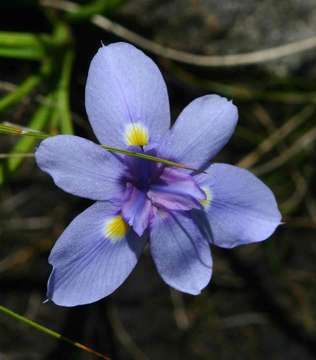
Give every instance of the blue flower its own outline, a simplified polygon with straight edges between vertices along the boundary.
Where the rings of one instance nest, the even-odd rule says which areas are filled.
[[[70,306],[94,302],[112,293],[123,283],[135,266],[147,241],[157,270],[165,282],[177,290],[196,295],[209,283],[212,272],[212,261],[209,243],[228,249],[238,245],[262,241],[271,235],[280,223],[281,217],[273,194],[263,183],[248,171],[234,166],[217,163],[207,166],[208,162],[227,143],[234,131],[238,117],[237,108],[229,101],[217,95],[208,95],[196,99],[183,110],[174,126],[170,129],[170,116],[168,95],[165,83],[157,66],[141,51],[126,43],[117,43],[101,47],[91,62],[86,87],[86,108],[91,125],[100,143],[124,149],[129,149],[186,164],[198,169],[206,169],[206,173],[176,168],[138,158],[110,153],[92,142],[79,137],[67,135],[56,136],[43,141],[36,152],[37,165],[53,177],[55,184],[65,191],[84,198],[95,200],[94,204],[73,220],[57,241],[48,259],[53,268],[48,284],[48,298],[59,305]]]

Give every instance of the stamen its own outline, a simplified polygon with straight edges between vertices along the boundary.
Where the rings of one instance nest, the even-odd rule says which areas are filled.
[[[208,210],[211,204],[213,196],[212,195],[210,188],[205,186],[200,189],[205,193],[206,199],[201,200],[199,201],[202,206],[207,210]]]
[[[144,146],[148,144],[149,137],[147,128],[146,128],[140,123],[131,123],[126,126],[125,133],[125,143],[129,146]]]
[[[121,215],[117,215],[108,219],[105,224],[104,233],[105,237],[109,239],[114,243],[123,239],[125,236],[129,228],[129,226],[124,220]]]

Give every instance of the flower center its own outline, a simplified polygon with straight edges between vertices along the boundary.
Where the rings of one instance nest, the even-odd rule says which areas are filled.
[[[208,200],[207,193],[198,186],[193,177],[188,170],[169,167],[159,163],[133,157],[125,156],[124,161],[126,168],[125,175],[123,179],[123,183],[126,189],[122,207],[122,216],[127,223],[132,226],[135,232],[141,236],[145,230],[150,224],[158,209],[166,211],[186,211],[208,205],[204,202]],[[156,155],[155,150],[145,152],[150,155]]]

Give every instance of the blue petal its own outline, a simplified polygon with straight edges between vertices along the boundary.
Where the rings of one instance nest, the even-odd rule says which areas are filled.
[[[150,189],[147,194],[148,198],[157,206],[169,210],[189,210],[193,208],[201,208],[199,201],[205,198],[204,194],[194,180],[194,179],[186,170],[169,168],[168,167],[163,170],[158,182],[150,186]]]
[[[237,109],[231,102],[224,98],[216,95],[208,95],[196,99],[187,106],[182,112],[160,147],[158,156],[164,157],[170,159],[198,168],[202,166],[217,154],[229,140],[233,133],[237,123],[238,115]]]
[[[126,43],[115,43],[110,45],[101,47],[91,62],[86,87],[86,109],[92,126],[97,137],[101,143],[119,147],[127,147],[125,133],[130,124],[142,125],[148,131],[149,143],[155,143],[159,141],[169,128],[170,124],[169,102],[166,86],[161,74],[154,62],[141,51]]]
[[[35,154],[38,166],[53,177],[55,184],[65,191],[78,196],[95,200],[104,200],[120,198],[122,192],[121,185],[119,181],[123,167],[116,156],[108,152],[92,142],[79,137],[68,135],[62,135],[45,139],[40,145]]]
[[[175,212],[171,214],[163,213],[159,212],[156,217],[151,229],[150,250],[159,273],[165,282],[172,287],[180,291],[195,295],[199,294],[202,289],[209,283],[212,272],[212,261],[209,244],[200,230],[192,220],[187,212]]]
[[[48,285],[48,298],[59,305],[72,306],[94,302],[110,294],[118,288],[128,276],[135,266],[144,246],[144,239],[139,238],[130,228],[125,237],[114,241],[105,236],[105,225],[107,220],[117,214],[117,207],[107,202],[97,202],[74,219],[57,241],[49,257],[49,261],[53,268]]]
[[[212,242],[220,247],[229,248],[244,244],[258,242],[266,239],[273,233],[281,221],[281,216],[274,195],[268,187],[254,175],[248,171],[231,165],[223,164],[213,164],[207,169],[208,175],[199,175],[195,177],[197,181],[209,194],[209,203],[206,207],[207,215],[210,225],[212,233]]]
[[[135,232],[141,237],[148,226],[150,221],[152,217],[152,206],[151,201],[147,198],[146,194],[130,184],[128,184],[126,190],[123,203],[122,210],[122,215],[128,224],[132,226]]]

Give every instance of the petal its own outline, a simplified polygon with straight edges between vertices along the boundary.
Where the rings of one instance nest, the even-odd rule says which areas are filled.
[[[53,268],[48,285],[48,298],[58,305],[72,306],[94,302],[110,294],[118,288],[128,276],[135,266],[144,246],[144,239],[140,238],[129,228],[119,229],[113,225],[112,230],[107,228],[109,223],[117,218],[118,208],[108,202],[97,202],[74,219],[57,241],[49,257],[49,261]]]
[[[165,138],[159,150],[159,156],[174,160],[198,168],[202,166],[217,154],[229,140],[233,133],[238,120],[238,112],[236,107],[231,102],[224,98],[216,95],[208,95],[196,99],[185,108],[179,116],[175,124]]]
[[[127,184],[126,192],[125,192],[123,204],[122,209],[122,215],[129,225],[133,227],[134,231],[141,237],[148,226],[151,219],[153,215],[153,211],[151,202],[146,196],[146,194],[130,184]]]
[[[193,208],[201,208],[199,201],[205,198],[205,195],[196,183],[194,179],[187,171],[180,169],[173,169],[168,167],[163,170],[158,182],[150,186],[150,189],[147,194],[148,198],[156,205],[165,209],[172,210],[189,210]]]
[[[170,127],[169,101],[166,86],[161,74],[154,62],[141,51],[128,43],[115,43],[108,46],[101,47],[91,62],[86,87],[86,108],[90,122],[97,137],[101,143],[124,148],[128,145],[146,145],[146,137],[150,138],[148,143],[157,143]]]
[[[116,156],[90,141],[76,136],[66,135],[59,135],[42,141],[35,154],[37,163],[40,168],[52,176],[55,184],[65,191],[78,196],[95,200],[105,200],[119,198],[122,192],[120,181],[123,166]]]
[[[213,164],[207,169],[208,175],[199,175],[195,177],[198,182],[208,195],[208,200],[205,205],[206,210],[212,233],[212,240],[215,245],[226,248],[230,248],[244,244],[262,241],[269,237],[280,223],[281,217],[274,195],[268,187],[254,175],[248,171],[231,165],[223,164]]]
[[[202,289],[209,283],[212,272],[212,260],[209,245],[202,233],[192,220],[188,213],[176,212],[169,214],[159,212],[151,227],[150,249],[158,271],[165,282],[172,287],[180,291],[195,295],[199,294]]]

